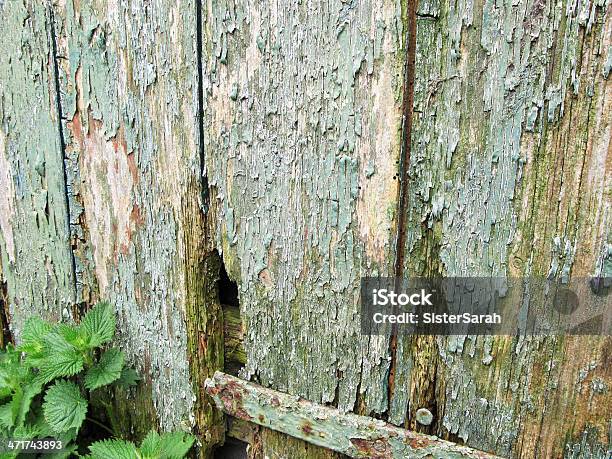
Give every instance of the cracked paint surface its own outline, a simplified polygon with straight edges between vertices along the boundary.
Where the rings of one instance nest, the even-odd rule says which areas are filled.
[[[35,2],[6,2],[0,9],[1,28],[12,33],[0,33],[0,44],[4,50],[0,57],[0,78],[2,91],[0,99],[0,250],[7,291],[12,331],[18,339],[23,320],[33,314],[55,319],[70,316],[74,297],[74,274],[72,270],[62,165],[62,155],[59,136],[58,117],[55,108],[55,92],[51,50],[48,39],[50,32],[47,10]]]
[[[359,277],[392,273],[396,221],[406,219],[405,272],[411,275],[609,276],[612,271],[610,219],[611,3],[601,0],[421,1],[418,8],[414,117],[406,215],[399,215],[397,200],[406,5],[400,1],[208,2],[201,5],[202,49],[196,50],[195,2],[59,1],[50,9],[28,0],[0,2],[2,53],[0,57],[0,251],[12,326],[17,335],[24,317],[36,312],[51,317],[70,316],[72,304],[87,306],[103,296],[117,306],[120,344],[145,375],[143,430],[153,423],[166,429],[198,427],[204,437],[206,422],[219,422],[193,383],[202,381],[219,343],[207,341],[217,330],[213,262],[206,258],[216,247],[240,290],[240,310],[245,321],[247,361],[243,376],[280,390],[347,411],[386,417],[390,422],[508,457],[604,457],[610,440],[609,339],[594,337],[567,338],[423,337],[398,341],[392,361],[388,340],[359,335]],[[207,222],[202,214],[200,169],[207,175],[211,201]],[[416,425],[416,410],[426,407],[434,416],[430,426]],[[197,51],[202,54],[203,100],[198,101]],[[61,123],[57,111],[54,77],[59,79]],[[201,145],[197,127],[200,104],[205,142]],[[61,72],[53,75],[54,57]]]
[[[248,358],[245,374],[267,385],[319,402],[335,402],[342,410],[353,410],[358,398],[365,400],[370,411],[381,413],[386,410],[387,339],[361,337],[358,326],[358,290],[360,276],[367,272],[389,273],[393,251],[392,244],[397,183],[394,178],[399,147],[401,113],[402,49],[400,5],[390,1],[355,3],[303,2],[282,4],[243,1],[210,3],[204,11],[205,37],[205,122],[207,149],[211,152],[206,162],[210,186],[217,190],[219,210],[218,241],[229,273],[240,285],[241,312],[247,324],[246,347]]]
[[[119,343],[144,375],[154,410],[144,413],[138,421],[146,430],[146,419],[166,430],[190,429],[194,421],[193,408],[194,398],[187,353],[185,232],[188,220],[183,214],[187,202],[198,199],[199,192],[188,184],[197,180],[198,160],[195,33],[194,6],[191,2],[167,3],[102,2],[91,4],[68,1],[55,8],[59,53],[68,58],[61,61],[62,108],[64,112],[68,177],[72,198],[73,232],[80,235],[79,271],[83,284],[93,282],[92,299],[103,298],[115,305],[118,315]]]

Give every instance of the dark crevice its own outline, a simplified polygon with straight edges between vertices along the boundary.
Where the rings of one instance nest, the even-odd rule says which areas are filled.
[[[438,16],[430,13],[417,13],[416,16],[420,19],[428,19],[437,20],[438,18]]]
[[[222,260],[219,275],[218,287],[219,291],[219,300],[221,305],[226,306],[239,307],[238,288],[236,282],[232,281],[229,277],[226,270],[225,265]]]
[[[248,444],[247,443],[231,437],[227,437],[225,442],[215,450],[214,455],[214,459],[247,459],[248,457],[247,448]]]
[[[413,117],[416,46],[416,12],[417,0],[409,0],[407,5],[408,9],[407,13],[408,27],[406,35],[406,58],[404,72],[402,114],[401,139],[401,145],[398,176],[399,180],[398,220],[396,238],[396,254],[394,268],[394,275],[400,278],[403,274],[404,266],[408,201],[408,175],[411,147],[411,136]]]
[[[237,283],[230,279],[224,262],[223,255],[218,254],[219,264],[218,274],[216,282],[216,289],[218,302],[221,306],[223,327],[223,369],[225,373],[238,376],[246,361],[246,355],[244,349],[244,329],[240,313],[239,296]],[[248,458],[247,449],[247,443],[232,436],[232,418],[226,418],[226,432],[224,442],[214,449],[213,458],[244,459]]]
[[[203,44],[202,27],[202,7],[201,0],[196,0],[196,45],[197,67],[197,82],[198,112],[197,116],[198,128],[199,152],[200,168],[201,192],[201,202],[203,213],[208,213],[210,201],[208,178],[206,174],[206,161],[204,143],[204,110],[203,71],[203,63],[202,48]]]
[[[404,68],[401,137],[401,145],[398,176],[399,180],[397,222],[397,230],[395,242],[396,252],[394,267],[394,275],[399,283],[404,273],[405,252],[408,210],[408,173],[410,162],[414,99],[415,73],[417,17],[417,0],[408,0],[406,5],[405,20],[407,24],[405,39],[406,58]],[[390,342],[391,363],[389,373],[388,396],[388,402],[390,406],[394,389],[396,366],[397,334],[397,325],[394,324]]]
[[[13,338],[9,328],[10,320],[8,301],[7,283],[0,279],[0,325],[2,329],[0,331],[0,348],[4,349],[8,343],[13,343]]]
[[[74,301],[76,304],[78,288],[76,262],[72,242],[69,190],[66,167],[66,146],[63,128],[63,117],[60,88],[61,90],[59,71],[57,44],[53,7],[51,4],[48,8],[48,19],[50,30],[49,42],[50,42],[54,84],[58,134],[60,143],[61,165],[63,177],[64,191],[64,201],[66,217],[66,229],[68,237],[68,243],[70,255],[72,278],[74,293]]]
[[[244,329],[240,312],[238,289],[236,282],[232,281],[229,277],[221,256],[221,262],[217,284],[218,300],[222,310],[223,316],[224,346],[224,372],[237,376],[246,362],[246,355],[244,349]]]

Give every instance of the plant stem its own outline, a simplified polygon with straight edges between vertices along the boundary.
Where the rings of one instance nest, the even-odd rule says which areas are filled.
[[[118,436],[116,434],[116,433],[107,426],[100,422],[92,418],[88,417],[87,416],[86,420],[100,427],[109,433],[114,437]]]

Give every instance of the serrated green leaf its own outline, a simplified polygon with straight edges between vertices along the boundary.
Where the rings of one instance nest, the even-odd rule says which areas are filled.
[[[132,368],[124,367],[119,378],[116,382],[116,385],[124,389],[128,389],[128,388],[136,385],[141,378],[136,371]]]
[[[57,328],[53,330],[46,334],[43,340],[44,344],[44,351],[46,355],[66,351],[72,351],[76,350],[75,346],[68,341],[61,331],[63,327],[58,326]]]
[[[88,456],[81,456],[77,454],[78,446],[73,444],[66,445],[64,444],[62,451],[50,453],[45,454],[45,459],[65,459],[70,458],[76,456],[81,458],[90,457]]]
[[[71,351],[66,351],[51,355],[44,360],[40,367],[39,372],[35,380],[40,383],[45,384],[57,378],[62,377],[72,376],[82,371],[84,365],[83,356],[75,350]]]
[[[35,381],[32,381],[25,383],[15,393],[13,397],[13,403],[15,403],[15,412],[16,416],[15,423],[16,426],[22,426],[25,422],[27,416],[33,399],[42,391],[42,385]]]
[[[121,376],[121,372],[124,364],[124,354],[118,348],[111,348],[103,353],[98,363],[91,367],[86,374],[85,379],[85,387],[92,390],[111,383],[115,381]]]
[[[15,408],[13,401],[11,401],[1,406],[0,407],[0,426],[9,429],[14,428],[16,415]]]
[[[142,442],[139,449],[140,449],[141,453],[145,458],[149,458],[158,456],[161,449],[161,438],[157,432],[153,430],[150,430]]]
[[[73,428],[68,431],[59,434],[51,431],[48,433],[41,433],[37,436],[40,438],[53,437],[57,441],[62,441],[63,449],[62,451],[44,455],[44,459],[63,459],[71,457],[84,457],[77,454],[71,454],[77,452],[79,446],[73,443],[78,434],[77,429]]]
[[[52,325],[40,318],[36,316],[28,318],[24,325],[22,336],[22,342],[19,348],[20,351],[32,354],[37,354],[43,351],[44,345],[44,339],[47,333],[48,333],[53,329]]]
[[[0,387],[0,401],[1,401],[7,398],[12,394],[12,390],[8,387]]]
[[[5,398],[11,394],[15,389],[19,388],[21,381],[27,377],[30,370],[21,363],[21,353],[15,349],[12,345],[8,345],[6,349],[0,353],[0,396]]]
[[[138,450],[134,444],[128,441],[120,440],[104,440],[96,442],[89,446],[90,454],[91,459],[135,459],[139,457]]]
[[[43,409],[44,415],[46,420],[54,431],[59,432],[65,432],[72,428],[79,428],[85,418],[87,410],[87,402],[82,396],[78,387],[74,383],[64,380],[59,380],[52,386],[47,391],[44,398]]]
[[[161,435],[154,431],[150,431],[142,442],[140,449],[143,458],[168,459],[182,459],[192,447],[194,440],[192,436],[181,432],[169,433],[165,433]]]
[[[49,424],[46,420],[42,411],[43,410],[36,410],[34,418],[32,425],[38,430],[40,438],[51,437],[58,437],[58,434],[55,433]],[[64,433],[60,435],[65,435]]]
[[[36,426],[30,425],[17,426],[14,430],[12,436],[17,439],[22,439],[27,440],[35,438],[39,436],[39,431]]]
[[[45,384],[56,378],[63,377],[72,376],[78,373],[83,369],[84,363],[83,354],[70,343],[66,339],[61,333],[59,329],[55,329],[46,335],[44,341],[44,350],[41,356],[31,363],[32,366],[39,368],[39,372],[36,378],[37,382]],[[30,359],[29,355],[26,359]]]
[[[0,366],[0,389],[2,398],[9,396],[12,392],[15,385],[16,375],[14,370],[9,367],[4,366]]]
[[[101,302],[92,308],[85,316],[79,326],[79,331],[87,344],[91,347],[96,347],[108,342],[113,338],[115,331],[115,318],[114,313],[110,305],[105,302]]]
[[[191,448],[195,440],[194,436],[180,432],[174,432],[172,433],[164,433],[161,437],[161,450],[160,459],[180,459],[184,458]]]
[[[63,337],[65,341],[73,346],[77,349],[81,351],[86,351],[89,347],[86,338],[81,330],[77,326],[65,324],[58,324],[56,331]]]

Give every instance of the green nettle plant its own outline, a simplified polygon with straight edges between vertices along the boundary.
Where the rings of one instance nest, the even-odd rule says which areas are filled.
[[[114,347],[101,348],[112,340],[115,332],[115,318],[111,307],[106,303],[99,303],[87,313],[79,324],[52,324],[34,316],[25,323],[22,335],[22,343],[16,348],[9,344],[6,349],[0,351],[0,439],[4,439],[1,445],[4,452],[0,452],[0,459],[19,457],[19,450],[7,451],[7,440],[28,440],[44,438],[52,438],[62,443],[61,450],[45,457],[63,458],[76,456],[94,459],[182,459],[191,448],[194,440],[192,436],[182,433],[167,433],[160,435],[154,431],[149,432],[139,447],[131,442],[115,438],[98,441],[89,446],[89,455],[79,456],[75,441],[87,415],[90,393],[111,384],[125,388],[135,384],[139,378],[133,369],[125,367],[123,352]],[[91,418],[93,423],[112,431]]]

